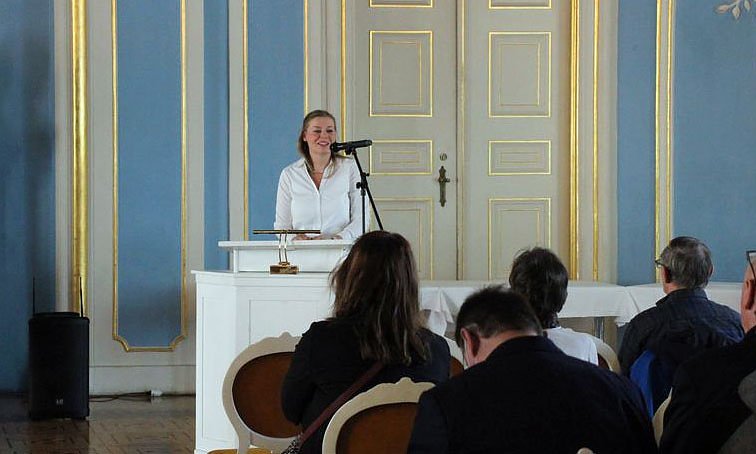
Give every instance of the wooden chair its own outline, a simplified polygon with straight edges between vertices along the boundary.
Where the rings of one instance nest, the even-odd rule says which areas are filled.
[[[356,396],[342,406],[333,416],[326,429],[321,452],[328,454],[348,454],[355,453],[364,454],[396,452],[406,452],[407,450],[420,395],[435,385],[426,382],[416,383],[405,377],[393,384],[381,384]]]
[[[617,355],[611,347],[598,337],[592,336],[591,337],[597,349],[599,367],[609,370],[616,373],[620,373],[620,367],[618,357]]]
[[[222,394],[224,409],[233,426],[237,436],[236,449],[213,450],[210,454],[252,454],[263,454],[278,453],[287,447],[296,435],[301,432],[301,428],[288,421],[283,415],[281,403],[281,390],[284,377],[288,370],[294,349],[300,338],[284,332],[280,337],[263,339],[242,351],[231,364],[225,376]],[[250,445],[257,446],[249,449]]]
[[[465,368],[462,350],[460,348],[454,341],[446,337],[444,337],[449,347],[450,352],[451,356],[450,361],[450,378],[455,376],[463,372]]]
[[[662,435],[663,429],[664,415],[669,404],[671,397],[671,391],[667,398],[661,403],[659,407],[654,414],[652,419],[652,423],[655,439],[658,446]]]

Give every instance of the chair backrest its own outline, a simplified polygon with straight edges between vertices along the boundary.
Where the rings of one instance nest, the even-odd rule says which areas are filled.
[[[663,361],[651,350],[645,350],[633,363],[630,370],[630,378],[640,389],[646,402],[649,417],[652,418],[659,407],[664,400],[670,394],[674,369],[671,364],[667,364]]]
[[[598,355],[598,366],[616,373],[620,373],[620,367],[617,355],[611,347],[598,337],[590,336],[596,347]]]
[[[664,415],[671,399],[671,392],[666,398],[659,406],[659,407],[654,414],[652,421],[655,439],[658,446],[662,435],[664,419]]]
[[[451,356],[450,361],[450,377],[454,377],[464,371],[465,368],[462,350],[459,347],[454,341],[446,337],[444,337],[449,347],[450,352]]]
[[[417,408],[417,403],[421,394],[435,385],[426,382],[416,383],[406,377],[393,384],[380,384],[371,389],[356,396],[342,406],[333,416],[326,429],[321,452],[344,454],[356,453],[365,454],[393,452],[406,452],[407,450]]]
[[[300,338],[292,336],[288,333],[284,333],[278,338],[266,338],[249,346],[240,353],[229,367],[224,380],[222,394],[224,409],[232,424],[237,435],[237,449],[239,453],[246,453],[250,444],[271,449],[274,453],[285,449],[294,437],[301,432],[300,427],[293,424],[284,417],[281,404],[281,392],[283,380],[288,370],[294,349]]]

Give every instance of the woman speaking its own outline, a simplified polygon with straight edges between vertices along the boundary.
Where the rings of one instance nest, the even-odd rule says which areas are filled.
[[[336,140],[335,118],[329,112],[322,110],[314,110],[305,116],[298,140],[298,151],[302,158],[286,167],[281,173],[277,193],[275,229],[298,229],[320,230],[321,234],[317,236],[297,235],[293,239],[342,239],[353,240],[362,234],[362,220],[360,194],[356,184],[361,180],[358,169],[353,159],[331,152],[331,146]],[[370,217],[366,215],[366,226]]]

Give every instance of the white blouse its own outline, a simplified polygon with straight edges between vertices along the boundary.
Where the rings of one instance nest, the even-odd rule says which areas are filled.
[[[572,330],[568,328],[556,327],[557,328],[546,329],[546,336],[559,348],[568,355],[594,364],[598,364],[598,358],[597,349],[590,335]]]
[[[277,195],[274,229],[319,229],[323,235],[331,236],[338,235],[344,239],[353,240],[362,234],[361,207],[361,197],[356,185],[360,180],[358,168],[352,158],[334,159],[324,170],[324,174],[318,190],[307,170],[305,160],[302,158],[283,169],[280,176]],[[369,201],[366,199],[366,228],[369,229],[370,209]]]

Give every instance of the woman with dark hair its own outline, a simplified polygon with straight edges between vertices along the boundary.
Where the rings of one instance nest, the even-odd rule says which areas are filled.
[[[287,418],[305,428],[320,415],[322,411],[374,364],[378,361],[385,366],[361,391],[380,383],[396,382],[403,377],[409,377],[415,381],[439,383],[448,379],[450,355],[448,345],[444,339],[422,327],[418,296],[418,280],[415,262],[409,243],[399,234],[382,231],[373,231],[362,236],[356,241],[346,259],[331,274],[331,286],[335,295],[333,315],[330,319],[313,323],[297,345],[282,391],[282,407]],[[327,421],[303,445],[302,452],[319,452]]]
[[[509,278],[509,282],[511,289],[525,297],[537,316],[546,336],[563,351],[569,355],[598,365],[597,347],[589,334],[578,332],[560,326],[557,313],[561,311],[567,299],[568,279],[568,272],[559,258],[549,249],[535,247],[520,252],[513,261]]]
[[[331,146],[336,140],[335,117],[325,110],[314,110],[305,116],[296,146],[302,158],[288,166],[281,172],[277,193],[275,229],[314,229],[322,231],[319,236],[298,235],[293,239],[344,239],[353,240],[362,233],[361,201],[357,183],[360,179],[358,168],[352,159],[331,151]]]

